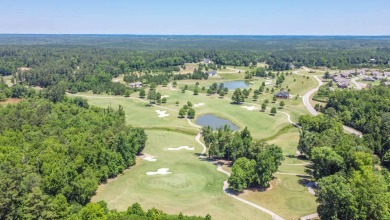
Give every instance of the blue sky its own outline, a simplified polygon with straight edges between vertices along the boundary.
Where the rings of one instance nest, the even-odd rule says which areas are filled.
[[[195,1],[177,0],[144,0],[140,1],[124,0],[0,0],[1,9],[0,18],[0,33],[28,33],[67,34],[204,34],[216,35],[220,34],[245,35],[390,35],[390,0],[267,0],[240,0],[234,1],[224,0],[199,0]]]

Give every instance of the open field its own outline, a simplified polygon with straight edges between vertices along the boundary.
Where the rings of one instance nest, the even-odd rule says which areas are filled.
[[[146,209],[154,207],[161,209],[168,213],[177,213],[182,212],[187,215],[199,215],[204,216],[208,213],[212,215],[213,219],[270,219],[271,216],[244,204],[229,197],[223,193],[222,188],[223,182],[227,179],[226,175],[216,171],[216,166],[210,162],[200,160],[194,153],[201,151],[201,147],[196,143],[193,136],[163,131],[146,131],[149,137],[144,153],[152,155],[158,160],[154,162],[147,161],[140,158],[137,161],[137,165],[126,171],[124,175],[120,176],[108,184],[100,186],[96,196],[93,197],[93,201],[106,200],[110,209],[126,210],[128,206],[137,201]],[[161,168],[169,168],[170,174],[164,175],[146,175],[146,172],[155,171]],[[194,151],[185,150],[173,151],[166,150],[170,147],[176,147],[186,145],[192,147],[196,147]]]

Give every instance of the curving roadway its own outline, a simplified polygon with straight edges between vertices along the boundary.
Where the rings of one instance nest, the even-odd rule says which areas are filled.
[[[316,116],[319,114],[310,103],[310,98],[314,93],[318,91],[319,87],[323,85],[323,82],[319,79],[320,78],[316,75],[311,76],[315,78],[319,85],[315,88],[307,92],[303,95],[303,102],[306,108],[312,115]],[[351,127],[344,125],[343,124],[343,129],[349,133],[351,133],[361,137],[363,136],[362,132],[359,131]],[[304,74],[299,74],[296,72],[293,74],[302,75]]]

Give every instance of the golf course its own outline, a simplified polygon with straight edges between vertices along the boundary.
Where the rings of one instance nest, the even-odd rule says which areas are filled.
[[[195,86],[208,88],[214,83],[222,83],[233,82],[243,79],[243,69],[238,70],[231,67],[229,73],[223,73],[204,81],[186,80],[178,81],[176,86],[157,86],[156,90],[167,99],[166,103],[150,105],[148,99],[139,97],[138,91],[128,97],[107,95],[108,94],[79,93],[72,95],[86,98],[91,105],[116,108],[120,105],[125,112],[127,122],[133,126],[145,128],[148,136],[146,147],[142,155],[138,157],[136,165],[127,170],[121,175],[100,186],[92,201],[106,200],[109,208],[124,211],[130,205],[137,202],[146,208],[156,207],[170,213],[182,212],[183,214],[203,216],[209,214],[215,219],[287,219],[298,218],[316,212],[317,203],[313,194],[309,192],[306,182],[309,177],[304,170],[310,168],[308,161],[298,159],[296,152],[299,138],[298,129],[291,125],[303,114],[309,114],[302,102],[303,94],[318,85],[314,78],[293,74],[288,75],[281,86],[290,88],[291,98],[284,100],[286,104],[282,109],[279,105],[279,100],[272,102],[274,93],[266,92],[260,94],[258,100],[252,100],[251,95],[240,104],[233,104],[231,98],[234,90],[230,90],[223,98],[217,95],[209,95],[202,89],[197,96],[192,91]],[[199,155],[204,151],[202,145],[196,141],[195,137],[200,131],[200,126],[196,122],[203,115],[211,115],[227,121],[241,130],[247,127],[255,139],[264,139],[283,148],[285,160],[274,175],[275,179],[270,182],[271,187],[265,191],[257,189],[247,189],[241,194],[230,196],[223,189],[224,182],[229,177],[225,174],[218,171],[216,162]],[[247,89],[255,90],[264,83],[270,91],[274,86],[275,80],[255,77],[247,85]],[[192,104],[196,114],[193,119],[179,118],[178,113],[182,105],[188,102]],[[265,100],[270,100],[266,110],[261,111],[261,103]],[[223,171],[230,174],[230,167],[223,165]],[[272,106],[278,109],[276,114],[269,113]],[[182,91],[183,87],[187,87],[186,91]],[[270,214],[261,210],[267,210]]]

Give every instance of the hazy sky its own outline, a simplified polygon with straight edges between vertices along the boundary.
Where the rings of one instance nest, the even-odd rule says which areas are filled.
[[[390,35],[390,0],[250,0],[199,0],[195,1],[181,0],[144,0],[138,1],[128,0],[13,0],[0,0],[0,33],[37,33],[60,34],[171,34],[229,34],[252,35]]]

